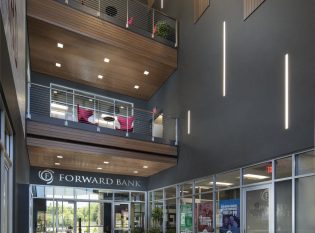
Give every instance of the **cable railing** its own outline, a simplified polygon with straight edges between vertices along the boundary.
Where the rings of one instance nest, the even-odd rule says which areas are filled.
[[[94,16],[142,35],[155,40],[166,45],[173,47],[178,47],[178,21],[162,12],[148,6],[136,0],[54,0],[59,2],[75,9]]]
[[[48,123],[57,123],[69,127],[77,127],[103,133],[112,134],[117,136],[121,136],[167,144],[178,145],[178,119],[162,114],[143,109],[135,108],[132,103],[91,93],[54,84],[50,84],[50,86],[46,86],[34,83],[28,83],[28,92],[29,98],[27,110],[27,118],[40,121],[43,120],[48,121]]]

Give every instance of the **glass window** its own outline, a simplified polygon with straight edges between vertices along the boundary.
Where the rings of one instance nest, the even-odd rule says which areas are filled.
[[[151,228],[159,229],[162,230],[163,216],[163,201],[155,201],[151,207],[152,208],[151,211]]]
[[[211,177],[204,179],[195,181],[195,193],[209,192],[212,191],[213,184],[212,177]]]
[[[292,180],[288,180],[286,181],[276,182],[275,185],[275,206],[276,208],[275,213],[276,223],[275,225],[276,233],[283,233],[292,232]]]
[[[250,184],[267,181],[270,181],[272,178],[272,164],[271,162],[267,162],[257,165],[253,166],[243,169],[243,181],[245,185]]]
[[[283,158],[275,161],[276,171],[276,179],[284,178],[293,176],[292,175],[292,157],[286,157],[288,158]]]
[[[48,198],[53,198],[54,196],[54,187],[50,186],[45,186],[45,197]]]
[[[235,229],[235,233],[240,231],[240,189],[229,189],[231,190],[226,190],[217,192],[216,197],[217,195],[216,204],[216,217],[217,221],[216,226],[216,233],[228,233],[232,228]]]
[[[102,190],[92,189],[88,189],[89,195],[90,200],[113,200],[113,195],[112,191],[108,190]]]
[[[187,196],[192,195],[192,190],[193,184],[192,182],[189,182],[182,184],[178,187],[180,187],[180,196]]]
[[[159,200],[163,199],[163,189],[159,189],[159,190],[154,191],[154,200]]]
[[[176,198],[176,186],[171,186],[173,187],[169,187],[165,188],[165,198]]]
[[[296,157],[296,174],[299,175],[307,174],[311,173],[315,173],[315,151],[311,151],[306,153],[301,154]]]
[[[183,233],[192,233],[193,231],[193,210],[192,197],[188,197],[186,198],[181,198],[180,201],[180,232]]]
[[[69,199],[73,199],[74,197],[74,190],[73,188],[65,187],[54,187],[54,198],[60,198]]]
[[[90,215],[89,202],[77,202],[77,207],[76,205],[77,210],[76,211],[77,225],[77,229],[80,229],[81,227],[81,232],[89,232],[89,221]],[[71,208],[71,205],[68,207]]]
[[[130,211],[131,217],[130,215],[131,223],[131,229],[133,229],[135,233],[139,233],[144,232],[144,227],[145,209],[145,203],[131,203],[131,213]]]
[[[131,201],[136,202],[140,202],[141,200],[141,202],[145,201],[145,193],[139,192],[132,192],[131,195]]]
[[[213,232],[213,193],[211,192],[209,193],[202,193],[195,195],[195,232],[202,233],[206,233]]]
[[[240,186],[240,170],[234,170],[236,171],[226,172],[228,173],[223,173],[216,175],[216,190],[220,190],[229,188],[236,187]],[[210,183],[213,184],[213,182]]]
[[[32,194],[34,198],[44,198],[45,196],[45,186],[32,186]]]
[[[89,217],[90,227],[90,231],[88,232],[102,232],[104,227],[104,207],[102,203],[90,202],[90,213]]]
[[[176,199],[169,199],[165,201],[165,212],[164,216],[166,224],[166,233],[176,233]]]
[[[114,197],[115,195],[115,201],[129,201],[129,192],[115,192]]]
[[[296,180],[296,232],[307,233],[315,232],[314,231],[315,227],[315,223],[314,219],[315,211],[314,205],[315,201],[314,189],[315,185],[315,176],[311,176],[311,177],[300,178]]]
[[[82,200],[87,200],[89,199],[89,195],[86,188],[76,188],[75,191],[76,198]]]

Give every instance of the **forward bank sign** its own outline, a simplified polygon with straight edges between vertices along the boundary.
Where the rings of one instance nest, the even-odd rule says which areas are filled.
[[[115,189],[124,190],[132,190],[145,191],[147,188],[146,179],[141,177],[126,176],[98,173],[81,172],[73,171],[57,170],[41,168],[33,167],[31,169],[31,184],[40,184],[62,186],[76,187],[97,188]]]

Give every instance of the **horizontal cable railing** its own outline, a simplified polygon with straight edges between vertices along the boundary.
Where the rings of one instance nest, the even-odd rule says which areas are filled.
[[[32,83],[28,83],[28,93],[29,97],[28,106],[27,117],[31,119],[35,116],[40,117],[52,118],[61,120],[65,126],[69,126],[69,122],[75,122],[87,125],[94,126],[96,131],[103,132],[105,128],[107,132],[120,132],[119,136],[133,137],[140,136],[141,139],[176,145],[178,142],[177,119],[150,111],[136,108],[131,103],[86,92],[52,84],[48,86]]]
[[[178,21],[175,19],[167,15],[136,0],[54,0],[67,5],[73,8],[107,21],[119,26],[124,27],[132,31],[147,37],[149,37],[157,41],[172,47],[177,47],[178,43]]]

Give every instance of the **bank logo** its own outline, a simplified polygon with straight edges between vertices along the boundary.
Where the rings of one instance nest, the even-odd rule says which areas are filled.
[[[44,169],[46,170],[39,171],[38,174],[39,178],[48,184],[51,184],[53,182],[54,178],[53,173],[54,175],[54,171],[53,171],[49,169]]]

